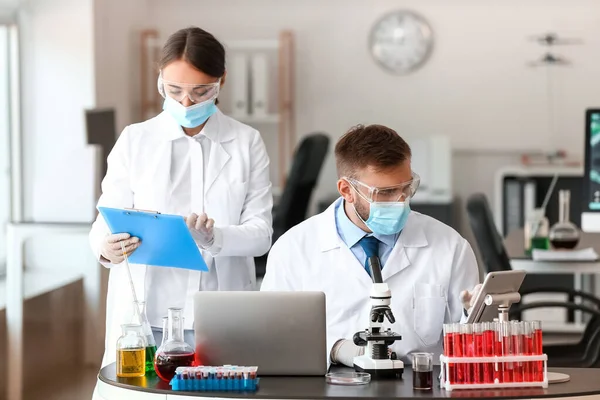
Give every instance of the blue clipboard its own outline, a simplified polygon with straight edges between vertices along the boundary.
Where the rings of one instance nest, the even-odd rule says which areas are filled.
[[[140,238],[141,244],[128,258],[130,263],[167,267],[171,267],[203,271],[208,271],[208,267],[203,259],[199,249],[191,235],[182,216],[156,213],[147,211],[98,207],[99,211],[105,220],[112,233],[128,233],[132,236]]]

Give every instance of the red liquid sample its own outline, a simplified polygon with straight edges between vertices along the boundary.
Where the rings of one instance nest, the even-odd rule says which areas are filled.
[[[523,335],[513,335],[512,338],[513,341],[512,346],[512,351],[513,355],[518,356],[523,355]],[[514,382],[524,382],[524,367],[523,362],[516,362],[512,364],[514,368],[513,372],[513,376]]]
[[[464,356],[469,357],[474,357],[474,334],[464,334],[463,337],[464,342],[463,344]],[[469,384],[474,383],[474,373],[475,363],[467,363],[463,365],[464,379],[464,383]]]
[[[539,355],[543,354],[542,333],[542,329],[536,329],[533,334],[533,349],[535,355]],[[534,381],[539,382],[543,381],[543,361],[536,361],[532,363],[536,364],[535,365],[533,377]]]
[[[524,366],[524,382],[534,382],[534,371],[536,367],[535,362],[526,362]],[[529,335],[524,337],[523,346],[523,353],[527,355],[533,355],[533,336]]]
[[[486,330],[483,335],[484,345],[483,349],[484,351],[484,356],[489,357],[494,356],[495,334],[494,330]],[[484,383],[494,383],[494,363],[485,363],[483,366],[483,379]]]
[[[433,377],[433,371],[414,371],[413,374],[413,389],[428,390],[432,389]]]
[[[484,337],[483,333],[479,333],[474,335],[474,356],[479,357],[484,357]],[[479,384],[484,382],[483,371],[484,363],[475,363],[473,373],[474,371],[473,383]]]
[[[497,379],[499,383],[504,383],[504,363],[499,362],[495,364],[494,375],[494,379]],[[496,338],[494,356],[503,356],[503,346],[502,337],[500,333],[496,332]]]
[[[455,334],[454,341],[454,357],[465,357],[463,334]],[[455,365],[456,371],[456,383],[461,384],[465,383],[465,368],[466,364],[459,363]]]
[[[454,333],[447,333],[444,338],[444,354],[449,357],[454,357],[454,342],[456,334]],[[449,375],[446,379],[452,384],[456,383],[456,366],[452,363],[448,363],[448,371]]]
[[[513,369],[514,367],[512,362],[503,363],[503,383],[510,383],[514,382],[514,373]],[[505,356],[511,356],[511,338],[504,335],[502,343],[503,348],[502,355]]]
[[[193,366],[195,357],[194,353],[160,353],[156,355],[154,366],[156,373],[163,381],[170,382],[174,376],[177,367],[189,366]]]

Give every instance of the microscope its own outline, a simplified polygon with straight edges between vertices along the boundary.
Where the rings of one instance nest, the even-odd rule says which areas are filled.
[[[371,308],[369,326],[365,331],[357,332],[352,339],[357,346],[366,346],[365,355],[354,357],[354,371],[369,373],[373,379],[396,379],[402,377],[404,366],[403,362],[396,359],[395,354],[390,352],[389,347],[397,340],[402,340],[401,336],[390,329],[383,329],[384,317],[392,324],[396,322],[390,306],[391,300],[391,292],[387,284],[383,282],[379,257],[369,257],[368,264],[373,282],[370,295],[371,303]]]

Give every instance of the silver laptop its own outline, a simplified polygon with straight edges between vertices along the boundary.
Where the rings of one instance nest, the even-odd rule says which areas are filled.
[[[327,365],[326,342],[326,311],[325,294],[321,292],[262,292],[258,291],[232,292],[197,292],[194,301],[194,324],[196,349],[197,355],[203,364],[216,366],[224,365],[258,366],[259,375],[307,375],[322,376],[326,374]]]

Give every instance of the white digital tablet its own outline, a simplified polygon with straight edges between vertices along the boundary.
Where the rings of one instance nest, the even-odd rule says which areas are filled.
[[[475,300],[474,304],[469,311],[467,323],[486,322],[493,321],[493,319],[498,317],[498,304],[486,305],[485,298],[489,295],[497,295],[518,292],[527,272],[520,270],[505,271],[493,272],[486,275],[482,288]]]

